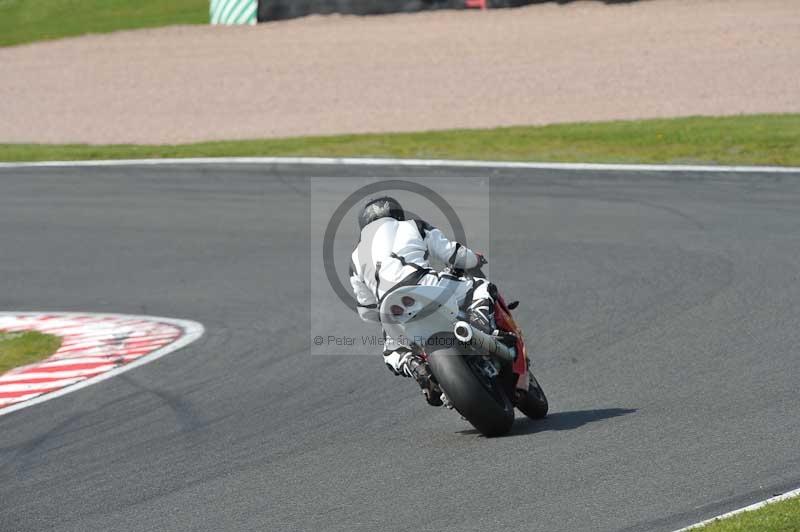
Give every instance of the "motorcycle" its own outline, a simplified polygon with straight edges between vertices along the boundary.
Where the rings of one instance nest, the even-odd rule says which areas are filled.
[[[441,398],[445,406],[458,412],[481,433],[489,438],[509,433],[514,421],[514,406],[532,420],[546,417],[549,405],[546,396],[531,369],[522,331],[510,313],[517,307],[518,301],[508,304],[498,292],[495,298],[495,318],[499,334],[488,334],[470,325],[465,311],[459,307],[455,291],[450,283],[443,286],[427,286],[413,285],[401,287],[389,292],[381,304],[380,311],[385,332],[394,339],[401,339],[427,363],[435,381],[436,391],[441,391]],[[450,272],[463,279],[472,278],[471,272]],[[473,274],[483,276],[482,272],[478,270]]]

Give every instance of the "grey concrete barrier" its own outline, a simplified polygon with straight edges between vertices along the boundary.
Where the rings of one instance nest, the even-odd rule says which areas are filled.
[[[482,4],[489,8],[506,7],[515,7],[534,3],[534,0],[486,0],[482,2],[475,0],[259,0],[258,15],[259,22],[300,17],[312,14],[331,14],[335,13],[344,14],[369,15],[419,11],[437,9],[462,9],[470,7],[478,7]]]

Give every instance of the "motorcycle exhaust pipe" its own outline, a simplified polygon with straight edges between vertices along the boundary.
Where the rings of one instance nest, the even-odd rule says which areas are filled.
[[[516,350],[507,346],[501,342],[495,337],[473,327],[468,323],[464,321],[459,321],[454,326],[454,333],[457,339],[462,342],[471,344],[498,358],[504,363],[511,364],[516,357]]]

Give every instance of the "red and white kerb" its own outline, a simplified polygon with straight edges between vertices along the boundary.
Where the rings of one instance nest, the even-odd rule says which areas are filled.
[[[199,323],[168,318],[107,314],[60,313],[0,313],[0,332],[37,331],[62,337],[62,343],[59,349],[47,359],[27,366],[16,368],[0,376],[0,415],[71,392],[156,359],[180,348],[197,339],[204,331]]]

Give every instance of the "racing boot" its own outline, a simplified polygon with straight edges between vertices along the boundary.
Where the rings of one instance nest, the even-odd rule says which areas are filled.
[[[467,314],[471,325],[488,334],[493,334],[496,329],[496,324],[494,318],[494,307],[495,303],[493,299],[489,298],[482,298],[472,302],[467,309]]]
[[[426,362],[418,355],[411,352],[404,356],[401,362],[402,372],[407,376],[415,379],[422,391],[428,404],[432,406],[443,406],[441,398],[442,392],[430,370]]]
[[[498,330],[494,316],[495,301],[491,298],[484,298],[473,301],[467,309],[467,314],[471,325],[476,328],[486,333],[497,337],[504,344],[509,347],[515,347],[517,338],[516,335],[510,332],[502,331]]]

